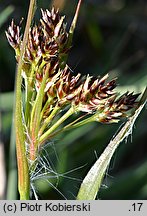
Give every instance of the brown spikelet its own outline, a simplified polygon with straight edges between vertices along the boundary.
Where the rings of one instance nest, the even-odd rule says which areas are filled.
[[[44,118],[55,106],[59,106],[61,109],[67,105],[74,106],[76,111],[87,112],[85,113],[94,114],[94,120],[106,123],[118,122],[121,117],[127,116],[128,111],[136,106],[137,102],[136,101],[139,95],[127,92],[119,97],[117,93],[114,90],[116,86],[116,78],[109,81],[107,81],[109,76],[107,73],[105,76],[96,78],[89,75],[82,77],[81,74],[74,75],[70,69],[64,62],[63,56],[69,51],[71,45],[67,46],[70,33],[66,31],[65,17],[59,15],[59,11],[52,7],[52,11],[41,9],[41,18],[39,24],[30,28],[28,40],[24,56],[24,63],[23,68],[27,78],[30,82],[32,86],[38,93],[44,76],[45,67],[48,62],[50,66],[48,70],[48,79],[46,80],[44,103],[49,102],[49,104],[44,111]],[[20,27],[14,24],[13,19],[8,29],[6,35],[11,46],[16,50],[20,49],[21,44]],[[17,50],[17,60],[19,57],[19,53]],[[33,73],[30,72],[32,67],[34,69]]]
[[[14,49],[17,49],[18,47],[20,48],[21,41],[20,30],[20,26],[15,25],[14,20],[12,20],[11,23],[12,24],[8,27],[8,31],[6,31],[6,35],[9,43]]]

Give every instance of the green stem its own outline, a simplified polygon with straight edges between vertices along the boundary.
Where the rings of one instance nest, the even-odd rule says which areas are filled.
[[[85,124],[89,123],[93,121],[93,119],[90,119],[91,117],[79,122],[78,121],[83,118],[87,115],[89,114],[84,114],[86,115],[81,116],[77,119],[67,125],[60,129],[54,132],[47,137],[47,139],[49,139],[63,132],[64,131],[70,130],[84,125]],[[41,144],[43,143],[42,141]]]
[[[52,132],[56,129],[70,116],[75,112],[75,110],[72,106],[57,122],[49,129],[40,137],[39,142],[40,143],[44,142]]]
[[[38,91],[37,96],[32,109],[30,125],[31,139],[32,141],[30,145],[30,158],[31,160],[35,160],[36,156],[36,151],[38,143],[38,135],[40,124],[41,119],[40,118],[42,106],[43,98],[45,93],[44,92],[45,87],[48,76],[48,73],[50,65],[51,64],[47,64],[46,69],[45,67],[45,72],[41,85],[39,92]]]
[[[74,17],[69,30],[69,35],[68,40],[66,46],[67,48],[71,47],[72,42],[73,38],[73,36],[77,22],[80,9],[82,1],[83,0],[79,0],[76,10]],[[65,54],[61,56],[60,62],[62,63],[61,67],[64,68],[67,62],[68,54]]]
[[[41,111],[40,120],[40,122],[43,118],[44,112],[45,114],[47,107],[49,109],[48,112],[49,114],[52,108],[49,107],[51,107],[53,102],[53,98],[49,97],[48,98],[44,106]]]
[[[57,105],[54,109],[53,107],[53,110],[49,116],[49,117],[44,120],[46,121],[44,121],[42,126],[39,131],[39,136],[41,136],[43,132],[49,123],[51,122],[55,115],[60,109],[59,105],[58,107]]]
[[[22,46],[21,48],[20,59],[18,63],[16,79],[16,87],[15,85],[16,90],[15,111],[15,118],[16,138],[16,147],[17,153],[18,173],[18,187],[20,195],[20,200],[25,200],[29,199],[30,189],[30,184],[29,173],[28,162],[26,154],[25,141],[25,133],[23,124],[22,109],[22,94],[21,89],[22,81],[22,77],[21,72],[22,74],[23,57],[25,52],[25,49],[28,39],[29,30],[31,22],[33,17],[35,4],[37,2],[34,0],[30,0],[29,10],[27,20],[24,36]]]
[[[26,92],[26,98],[25,113],[25,119],[27,126],[29,125],[30,117],[31,101],[33,101],[32,99],[33,95],[34,81],[35,76],[33,75],[35,75],[35,71],[42,72],[44,65],[45,67],[46,62],[44,60],[39,67],[39,69],[36,62],[34,62],[36,61],[32,62],[29,72],[28,71],[29,76],[28,77],[27,76],[25,80]]]
[[[71,25],[70,28],[69,33],[71,37],[70,40],[71,40],[70,43],[71,43],[74,32],[76,25],[79,13],[81,4],[82,2],[82,0],[79,0],[76,10],[76,12]]]
[[[29,78],[27,75],[25,78],[25,92],[26,96],[25,107],[25,120],[27,127],[29,123],[30,111],[30,109],[31,105],[30,107],[31,103],[30,105],[31,101],[33,92],[33,88],[32,84],[33,84],[32,70],[34,74],[34,67],[33,63],[32,63],[28,72],[28,74],[30,74]]]
[[[87,114],[83,115],[76,119],[75,120],[64,127],[63,126],[63,130],[67,130],[68,129],[73,128],[76,123],[83,118],[89,114],[85,113]]]
[[[26,93],[26,97],[25,112],[25,121],[27,126],[29,125],[30,121],[30,115],[31,103],[33,100],[34,93],[33,89],[34,87],[35,72],[38,71],[39,73],[42,72],[44,67],[46,63],[45,61],[42,61],[41,65],[38,68],[38,61],[36,58],[35,61],[33,61],[28,72],[28,76],[26,76],[25,80],[25,84],[26,90],[25,88]]]
[[[76,124],[64,126],[66,127],[64,128],[65,130],[70,129],[76,128],[84,125],[93,121],[93,117],[92,119],[93,116],[92,116],[88,118],[76,123]]]
[[[31,104],[32,94],[33,92],[32,87],[29,86],[29,84],[27,84],[27,97],[25,107],[25,120],[27,127],[29,124],[30,118],[29,120],[30,114],[29,116],[30,112]]]

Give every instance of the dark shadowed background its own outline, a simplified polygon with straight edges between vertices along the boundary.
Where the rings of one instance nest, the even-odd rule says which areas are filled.
[[[73,46],[70,53],[68,62],[70,66],[75,73],[90,74],[96,76],[103,75],[108,72],[112,78],[118,76],[118,90],[122,93],[128,90],[138,93],[143,91],[147,83],[147,0],[83,0],[79,18],[73,42]],[[92,165],[103,151],[110,140],[116,132],[121,124],[104,125],[99,123],[90,124],[66,133],[54,140],[46,148],[48,152],[46,157],[52,169],[51,174],[42,181],[38,179],[36,183],[35,189],[40,199],[64,199],[63,195],[68,199],[75,199],[81,182]],[[1,0],[0,3],[0,128],[1,132],[0,143],[0,165],[0,198],[17,199],[16,176],[15,149],[8,143],[14,144],[14,137],[10,135],[14,127],[12,121],[13,97],[16,63],[13,49],[9,45],[5,36],[5,31],[13,18],[19,23],[22,16],[26,19],[29,0]],[[107,171],[103,184],[97,198],[100,199],[147,199],[147,111],[144,109],[136,122],[132,132],[126,141],[122,143],[116,152]],[[40,8],[50,8],[51,4],[60,7],[61,13],[66,15],[67,25],[67,29],[71,22],[77,4],[77,0],[56,0],[52,1],[46,0],[37,0],[38,4],[35,21],[39,20],[40,12]],[[55,179],[55,173],[58,174]],[[5,157],[3,161],[2,155]]]

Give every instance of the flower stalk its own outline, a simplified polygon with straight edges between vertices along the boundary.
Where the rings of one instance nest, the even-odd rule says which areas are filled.
[[[58,107],[57,105],[52,111],[50,115],[49,114],[49,118],[48,116],[43,123],[43,124],[40,129],[39,132],[39,136],[41,136],[42,135],[44,131],[51,122],[52,120],[60,109],[59,105]]]
[[[48,130],[40,137],[39,142],[41,143],[45,141],[51,133],[53,133],[55,130],[56,129],[68,118],[73,114],[75,113],[74,107],[73,107],[69,108],[69,109],[57,122],[52,125],[54,126],[51,126],[49,130]]]
[[[30,3],[27,21],[26,27],[22,44],[21,49],[20,56],[17,69],[16,82],[16,90],[15,109],[15,118],[16,138],[16,146],[17,154],[18,174],[18,187],[20,195],[20,200],[25,200],[29,199],[30,191],[30,184],[29,173],[28,162],[26,154],[25,139],[25,134],[23,122],[22,111],[22,95],[21,91],[22,79],[22,74],[23,56],[25,52],[25,48],[27,43],[29,29],[33,16],[34,8],[35,4],[35,0],[31,0]]]
[[[16,26],[13,20],[6,34],[7,38],[10,44],[14,49],[18,63],[18,72],[16,78],[16,99],[15,116],[16,138],[18,168],[19,180],[19,190],[21,199],[29,199],[30,189],[30,173],[35,172],[38,157],[40,153],[40,146],[59,133],[94,121],[105,123],[117,123],[120,119],[128,116],[128,111],[135,107],[138,103],[136,100],[140,95],[127,92],[123,95],[119,97],[117,92],[114,91],[116,84],[116,78],[107,81],[109,75],[107,74],[101,78],[88,75],[83,77],[80,73],[74,75],[67,63],[67,59],[71,44],[82,0],[79,1],[75,15],[69,31],[66,28],[65,17],[60,15],[58,10],[52,9],[51,11],[47,10],[41,10],[41,17],[40,21],[37,25],[30,27],[33,16],[35,1],[31,0],[23,41],[21,39],[21,35],[20,26]],[[22,104],[22,94],[21,87],[23,78],[25,82],[25,91],[26,99],[25,104]],[[80,116],[76,119],[72,119],[78,114]],[[60,118],[57,117],[60,113]],[[64,127],[59,127],[64,124]]]

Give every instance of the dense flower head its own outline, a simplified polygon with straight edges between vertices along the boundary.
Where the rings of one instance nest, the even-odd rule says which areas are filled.
[[[69,30],[67,30],[64,16],[60,16],[59,11],[53,7],[51,11],[41,9],[41,17],[39,22],[30,27],[33,16],[33,12],[35,5],[35,1],[31,1],[28,14],[27,22],[23,39],[21,31],[21,26],[22,20],[18,26],[12,21],[6,32],[6,36],[10,45],[14,48],[18,64],[16,78],[16,84],[15,119],[16,143],[18,167],[18,187],[20,194],[20,199],[29,199],[30,189],[34,192],[35,198],[37,198],[34,188],[34,180],[43,177],[49,177],[52,172],[50,164],[44,154],[49,154],[48,149],[40,147],[58,134],[64,131],[84,125],[90,122],[112,123],[116,123],[122,118],[128,116],[128,111],[138,105],[137,99],[139,94],[127,92],[120,96],[115,89],[117,85],[116,82],[117,78],[110,79],[108,74],[101,77],[95,77],[88,74],[83,76],[79,73],[74,73],[67,63],[68,53],[71,47],[72,39],[78,16],[80,7],[82,0],[79,0],[75,14]],[[124,128],[127,132],[131,129],[128,126]],[[115,150],[118,144],[114,142],[113,145]],[[56,177],[59,177],[54,171]],[[123,137],[121,135],[120,142]],[[112,149],[110,152],[112,157]]]
[[[58,11],[53,8],[51,11],[47,10],[41,10],[42,17],[41,18],[39,24],[34,26],[30,28],[28,41],[25,52],[24,59],[24,63],[34,64],[38,64],[43,61],[47,62],[51,60],[51,58],[57,56],[60,60],[64,54],[68,52],[69,48],[67,48],[68,34],[66,30],[66,25],[64,22],[64,16],[60,16]],[[20,25],[15,25],[13,19],[6,33],[7,38],[10,44],[15,50],[15,52],[18,48],[20,50],[22,42],[22,38],[20,32]],[[19,54],[21,54],[17,52],[16,54],[16,58],[19,59]]]
[[[114,90],[116,86],[116,78],[109,81],[107,81],[109,75],[107,74],[101,78],[88,75],[83,77],[79,72],[76,76],[71,70],[68,65],[61,67],[64,60],[63,56],[69,51],[70,47],[68,39],[69,35],[66,29],[66,25],[64,21],[65,17],[59,15],[59,11],[52,8],[52,10],[41,10],[41,18],[39,24],[30,28],[28,39],[23,60],[24,64],[23,69],[23,76],[36,93],[37,94],[39,92],[46,73],[46,65],[49,64],[48,75],[45,83],[43,105],[46,104],[43,110],[43,117],[46,118],[56,106],[57,107],[64,108],[69,105],[75,107],[75,112],[85,112],[94,115],[93,120],[106,123],[118,122],[121,117],[125,117],[128,111],[133,108],[137,104],[136,100],[140,94],[135,94],[127,92],[119,97],[117,93]],[[16,26],[13,20],[6,33],[6,35],[10,44],[16,51],[16,58],[19,59],[22,40],[20,32],[20,26]]]
[[[128,111],[137,105],[136,99],[138,98],[139,94],[135,94],[127,92],[118,98],[118,93],[114,91],[116,84],[116,78],[109,81],[105,81],[108,79],[109,75],[107,74],[101,78],[97,78],[92,76],[87,75],[86,77],[82,77],[80,73],[74,76],[73,73],[67,65],[63,70],[60,70],[57,61],[53,68],[56,72],[49,76],[46,85],[45,91],[48,99],[50,99],[50,105],[55,107],[58,103],[58,106],[63,107],[70,104],[75,107],[77,111],[85,112],[91,114],[95,114],[95,120],[105,123],[118,122],[120,118],[127,116],[127,111]],[[38,79],[36,88],[39,90],[39,86],[41,85],[41,80],[43,79]]]

